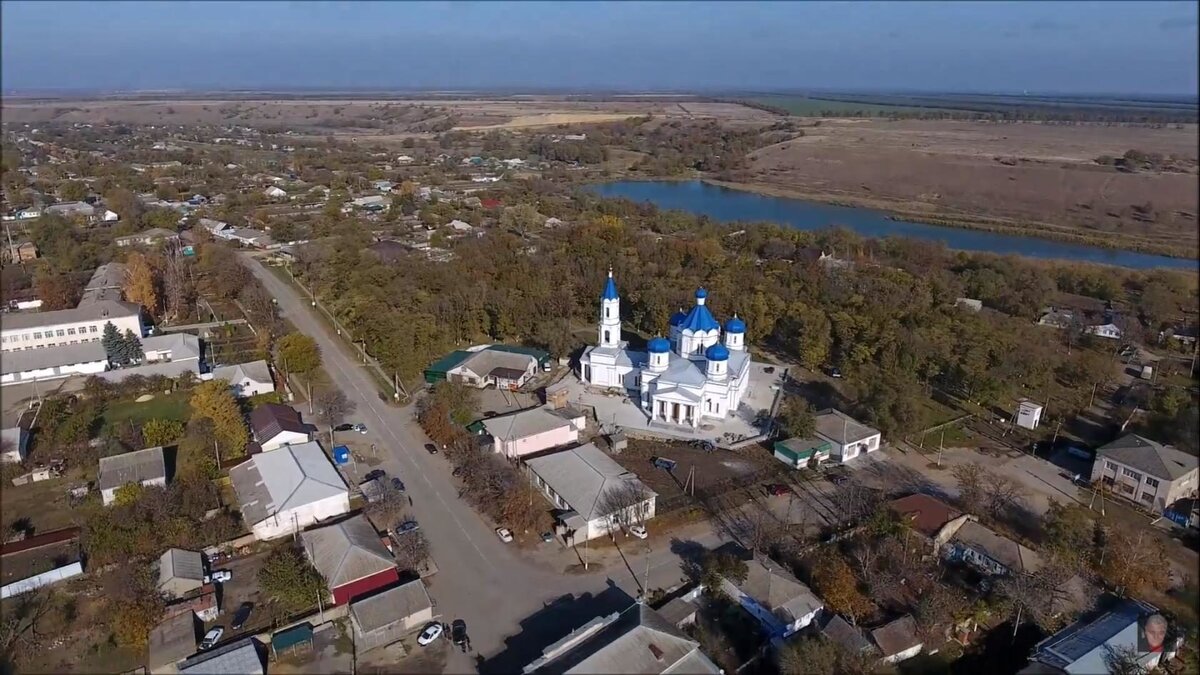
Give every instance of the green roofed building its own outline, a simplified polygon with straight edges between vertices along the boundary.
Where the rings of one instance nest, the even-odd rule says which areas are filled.
[[[430,384],[434,384],[440,381],[446,380],[448,372],[458,366],[474,354],[472,352],[457,350],[445,356],[431,364],[424,372],[425,381]]]
[[[310,651],[313,647],[313,626],[307,622],[287,629],[273,633],[270,644],[273,657],[277,658],[295,652],[301,652]]]
[[[819,463],[829,459],[833,446],[827,441],[819,439],[790,438],[774,443],[774,456],[780,461],[795,469],[807,468],[815,456],[817,462]]]
[[[518,389],[536,372],[549,361],[549,354],[541,350],[517,346],[501,345],[491,345],[474,351],[459,350],[449,354],[430,365],[424,372],[424,380],[431,385],[446,380],[480,388],[492,385],[504,389]]]

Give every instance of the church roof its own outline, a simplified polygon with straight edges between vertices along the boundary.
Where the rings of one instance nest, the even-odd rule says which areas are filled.
[[[677,326],[683,323],[686,319],[688,315],[681,308],[672,315],[669,321],[669,326]]]
[[[612,273],[611,268],[608,273],[608,276],[601,299],[604,300],[615,300],[619,299],[619,296]]]
[[[728,360],[730,353],[726,347],[718,343],[710,346],[705,352],[706,359],[713,361],[724,361]]]
[[[745,333],[746,329],[746,325],[743,320],[735,316],[727,321],[725,325],[725,332],[730,333]]]
[[[666,353],[670,351],[670,342],[663,337],[659,336],[651,339],[647,344],[647,350],[651,353]]]
[[[720,330],[720,325],[705,305],[698,304],[691,309],[680,325],[680,330],[690,330],[694,332],[706,332]],[[700,290],[697,295],[699,297]]]

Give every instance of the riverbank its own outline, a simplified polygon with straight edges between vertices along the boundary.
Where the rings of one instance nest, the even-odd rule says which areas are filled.
[[[688,178],[665,178],[631,177],[624,180],[699,180],[706,184],[765,196],[796,199],[835,206],[872,209],[886,213],[891,219],[951,228],[1027,237],[1116,250],[1124,250],[1188,260],[1197,260],[1197,249],[1194,243],[1174,243],[1115,233],[1108,235],[1085,234],[1074,227],[985,217],[972,217],[928,211],[916,211],[897,208],[894,201],[864,197],[827,194],[756,182],[729,182],[708,177]]]

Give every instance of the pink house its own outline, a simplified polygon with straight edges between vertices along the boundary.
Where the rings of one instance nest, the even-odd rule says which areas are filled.
[[[553,408],[546,406],[521,411],[507,415],[490,418],[483,422],[483,427],[494,439],[494,452],[502,454],[508,458],[517,458],[552,448],[578,442],[580,433],[586,424],[584,413],[568,408]]]

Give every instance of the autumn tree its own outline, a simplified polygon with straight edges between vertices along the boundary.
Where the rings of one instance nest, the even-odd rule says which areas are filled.
[[[177,441],[185,435],[185,426],[183,422],[171,419],[156,418],[145,421],[142,426],[142,435],[145,443],[150,447],[173,445]]]
[[[312,337],[301,333],[290,333],[281,337],[276,345],[277,354],[285,373],[295,373],[308,378],[322,365],[322,359],[320,347]]]
[[[1141,531],[1133,532],[1119,528],[1105,529],[1101,547],[1102,562],[1098,565],[1098,572],[1111,588],[1124,595],[1140,595],[1151,589],[1163,589],[1169,581],[1167,558],[1165,547],[1159,538]]]
[[[159,311],[160,295],[160,276],[146,255],[140,252],[133,252],[127,257],[124,284],[123,288],[126,301],[140,305],[152,316],[157,316]]]
[[[826,552],[817,563],[813,571],[812,578],[814,589],[825,601],[828,608],[847,617],[854,623],[874,609],[871,601],[859,591],[857,578],[843,557],[834,552]]]
[[[82,288],[79,282],[72,275],[42,270],[35,276],[34,287],[38,297],[42,302],[41,311],[49,311],[72,308],[76,306],[80,298]]]
[[[266,559],[256,578],[262,589],[271,600],[274,613],[281,618],[293,615],[310,607],[317,605],[327,593],[325,582],[319,573],[297,549],[287,546],[283,546],[275,549]]]
[[[227,383],[221,380],[212,380],[200,384],[193,390],[190,400],[193,419],[205,419],[211,422],[213,436],[220,448],[222,458],[235,458],[244,454],[248,435],[240,409]]]
[[[780,430],[786,437],[806,439],[815,436],[815,420],[810,406],[802,398],[791,396],[785,399],[778,416],[778,422]]]
[[[116,602],[110,617],[115,638],[119,644],[132,647],[145,646],[150,632],[159,621],[163,613],[164,606],[156,586],[156,579],[148,564],[123,565],[116,573],[116,578],[109,583],[109,597]]]

